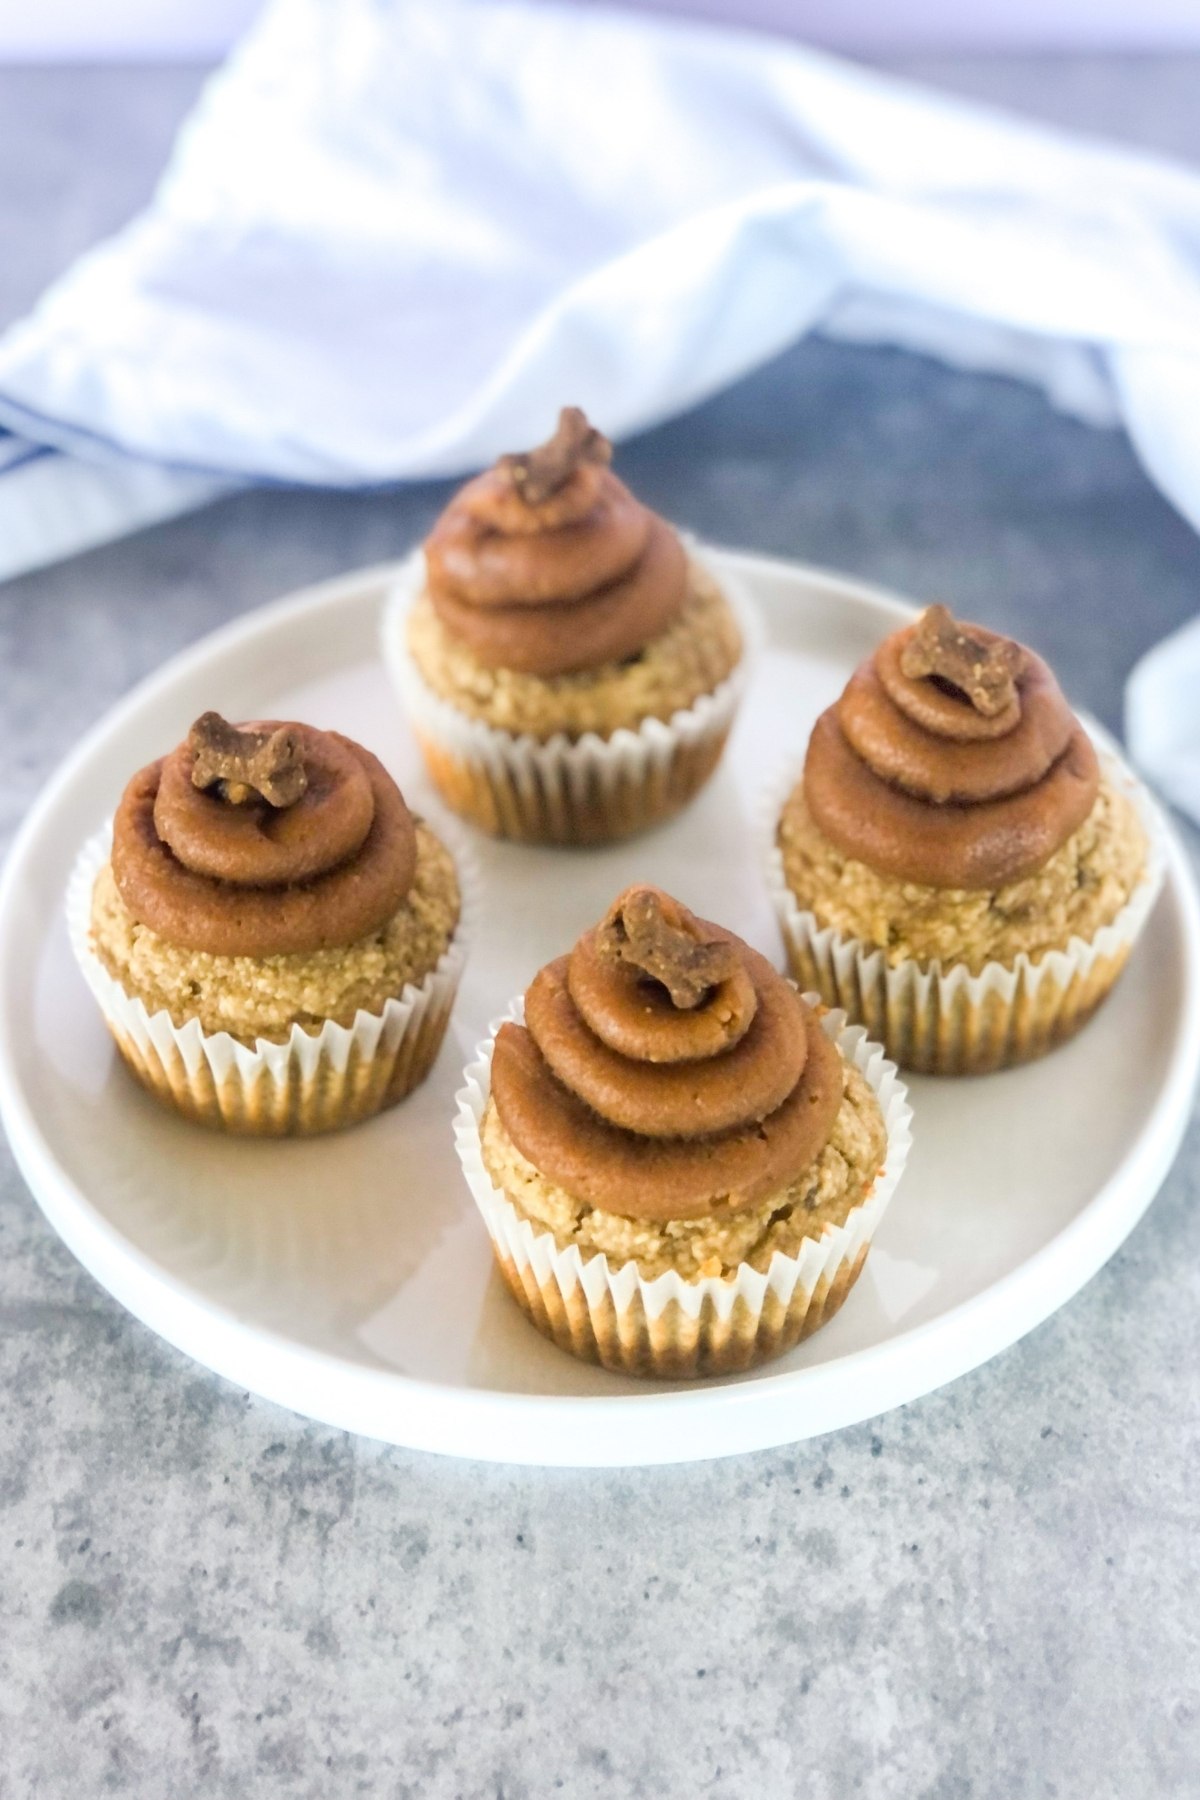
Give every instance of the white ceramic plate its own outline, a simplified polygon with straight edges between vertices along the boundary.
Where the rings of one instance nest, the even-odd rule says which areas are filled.
[[[577,1363],[541,1339],[504,1293],[451,1147],[452,1098],[471,1048],[542,961],[562,951],[630,879],[652,880],[780,957],[747,825],[763,777],[839,690],[850,669],[908,610],[893,597],[823,572],[737,555],[727,563],[751,585],[764,611],[770,642],[722,771],[687,815],[647,838],[601,852],[555,853],[479,842],[487,913],[442,1057],[429,1083],[399,1109],[351,1133],[309,1143],[250,1143],[213,1136],[163,1113],[123,1071],[69,951],[61,906],[76,847],[109,814],[129,773],[176,741],[199,711],[300,717],[349,732],[382,755],[417,808],[439,815],[377,656],[377,617],[388,571],[359,573],[275,604],[209,638],[145,682],[88,737],[46,791],[18,838],[0,894],[0,1103],[18,1162],[50,1222],[98,1281],[151,1328],[226,1378],[313,1417],[402,1445],[493,1460],[570,1465],[659,1463],[732,1454],[825,1432],[908,1401],[993,1356],[1065,1302],[1113,1253],[1161,1185],[1188,1119],[1200,1051],[1200,920],[1182,851],[1172,842],[1167,887],[1124,982],[1081,1038],[1038,1066],[964,1083],[913,1080],[915,1150],[860,1282],[834,1322],[790,1356],[748,1376],[682,1387],[643,1384]]]

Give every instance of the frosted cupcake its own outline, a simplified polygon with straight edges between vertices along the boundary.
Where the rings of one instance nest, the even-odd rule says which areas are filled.
[[[425,823],[411,815],[394,781],[373,754],[339,734],[287,722],[236,728],[208,712],[173,752],[138,772],[128,784],[109,832],[87,846],[75,871],[67,910],[75,950],[123,1058],[151,1093],[189,1118],[236,1132],[267,1135],[316,1133],[353,1123],[397,1102],[428,1073],[442,1040],[463,961],[460,881],[451,853]]]
[[[609,468],[611,446],[577,408],[566,408],[550,441],[529,453],[506,455],[457,494],[398,583],[384,621],[385,650],[434,781],[447,805],[491,834],[536,843],[590,844],[620,838],[665,819],[685,804],[711,775],[731,727],[744,665],[743,632],[725,591],[669,525],[636,500]]]
[[[795,977],[862,1021],[903,1066],[935,1073],[981,1072],[1032,1059],[1076,1032],[1110,991],[1148,914],[1161,882],[1162,862],[1153,807],[1115,757],[1100,757],[1044,662],[1029,649],[934,607],[884,641],[814,726],[799,781],[790,775],[782,808],[773,800],[769,877]]]
[[[842,1016],[816,1012],[764,959],[732,933],[700,919],[654,887],[633,887],[562,957],[546,966],[467,1071],[455,1130],[460,1156],[507,1286],[538,1328],[573,1355],[642,1376],[696,1376],[746,1368],[789,1349],[838,1311],[862,1269],[874,1231],[899,1178],[907,1149],[909,1111],[894,1069],[861,1030],[844,1030]]]

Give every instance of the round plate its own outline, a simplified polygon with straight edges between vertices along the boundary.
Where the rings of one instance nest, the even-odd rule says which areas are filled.
[[[815,570],[730,554],[717,559],[752,588],[766,619],[768,644],[725,762],[705,793],[682,818],[648,837],[601,852],[540,851],[476,841],[486,884],[483,923],[436,1072],[401,1108],[347,1134],[310,1142],[254,1143],[212,1135],[162,1112],[121,1066],[67,945],[62,894],[77,847],[110,813],[129,773],[179,739],[195,715],[298,717],[351,733],[385,759],[418,809],[440,815],[377,654],[378,615],[389,571],[361,572],[277,603],[214,635],[142,684],[85,740],[49,787],[19,834],[0,894],[0,1104],[18,1162],[50,1222],[95,1278],[150,1327],[219,1374],[306,1415],[406,1446],[501,1461],[570,1465],[633,1464],[709,1458],[791,1441],[869,1417],[932,1389],[1004,1348],[1069,1298],[1115,1250],[1161,1185],[1188,1119],[1200,1052],[1200,922],[1184,855],[1172,840],[1167,887],[1119,990],[1079,1039],[1036,1066],[968,1082],[913,1079],[914,1152],[861,1279],[834,1322],[786,1358],[743,1377],[678,1386],[639,1383],[575,1361],[541,1339],[504,1292],[452,1150],[451,1120],[460,1071],[493,1016],[631,880],[651,880],[780,957],[748,824],[763,779],[837,693],[853,665],[911,609],[877,590]]]

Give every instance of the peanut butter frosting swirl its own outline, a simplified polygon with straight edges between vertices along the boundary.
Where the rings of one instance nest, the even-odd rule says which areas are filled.
[[[891,635],[855,673],[838,701],[819,717],[810,740],[803,777],[806,802],[817,828],[844,854],[887,876],[932,887],[992,891],[1042,868],[1088,817],[1099,790],[1099,766],[1091,740],[1068,706],[1048,666],[1030,650],[983,628],[959,624],[944,606],[933,606],[915,624]]]
[[[532,452],[507,455],[457,493],[425,544],[428,590],[436,614],[485,666],[550,678],[625,660],[665,631],[682,613],[687,587],[687,559],[677,533],[640,503],[610,470],[611,446],[577,408],[564,408],[554,437]]]
[[[516,1147],[542,1174],[581,1202],[632,1218],[661,1221],[738,1211],[785,1185],[820,1156],[834,1124],[844,1094],[841,1058],[809,1008],[770,964],[735,935],[702,919],[656,888],[640,885],[621,894],[599,926],[583,934],[571,953],[542,968],[525,995],[525,1025],[505,1024],[497,1035],[492,1062],[492,1094],[501,1122]]]
[[[126,788],[114,819],[112,867],[119,893],[133,917],[173,945],[221,956],[265,956],[304,953],[355,943],[391,919],[409,892],[417,864],[415,823],[395,783],[372,754],[339,734],[292,723],[268,722],[237,728],[210,712],[197,721],[184,744],[136,774]]]

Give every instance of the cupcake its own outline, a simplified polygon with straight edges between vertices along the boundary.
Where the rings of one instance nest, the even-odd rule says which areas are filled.
[[[1077,1032],[1111,989],[1148,915],[1162,880],[1161,830],[1150,799],[1113,755],[1099,755],[1043,660],[1022,645],[976,626],[957,623],[944,606],[934,606],[883,642],[813,728],[799,781],[792,770],[769,805],[768,877],[795,978],[864,1024],[902,1067],[942,1074],[984,1072],[1033,1059]]]
[[[860,1029],[845,1029],[843,1016],[814,1008],[751,947],[651,886],[623,892],[599,926],[584,933],[570,953],[546,965],[467,1069],[456,1122],[457,1147],[506,1285],[536,1326],[567,1352],[625,1373],[658,1377],[702,1376],[744,1369],[790,1349],[836,1313],[862,1270],[871,1239],[904,1166],[910,1113],[894,1069]]]
[[[463,963],[460,879],[451,853],[427,825],[410,813],[394,781],[373,754],[339,734],[288,722],[235,727],[207,712],[177,749],[133,775],[108,830],[84,849],[72,880],[68,909],[73,947],[123,1058],[151,1093],[189,1118],[241,1134],[311,1134],[353,1124],[397,1102],[427,1075],[441,1043]]]
[[[384,650],[436,786],[449,807],[492,835],[539,843],[590,844],[618,839],[657,823],[680,809],[708,779],[719,758],[734,716],[745,664],[745,632],[727,593],[671,526],[636,500],[609,468],[611,446],[577,408],[566,408],[550,441],[529,453],[507,455],[456,494],[419,554],[406,565],[386,611]]]

